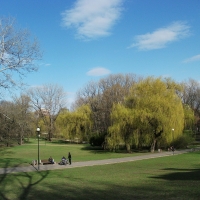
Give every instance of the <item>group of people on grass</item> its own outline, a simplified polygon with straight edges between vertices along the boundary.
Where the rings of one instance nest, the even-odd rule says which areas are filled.
[[[65,156],[62,157],[60,163],[58,164],[65,165],[69,163],[71,166],[71,156],[72,158],[70,151],[68,154],[68,161]],[[52,164],[54,164],[55,163],[53,158],[50,156],[51,157],[47,160]]]

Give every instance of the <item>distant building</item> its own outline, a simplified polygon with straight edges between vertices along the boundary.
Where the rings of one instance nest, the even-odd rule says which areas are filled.
[[[42,116],[49,116],[49,111],[47,109],[43,108],[41,108],[41,109],[36,111],[35,114],[37,117]]]

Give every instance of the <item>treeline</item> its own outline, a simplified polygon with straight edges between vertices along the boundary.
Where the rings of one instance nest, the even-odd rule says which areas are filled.
[[[186,82],[177,83],[169,78],[161,79],[163,78],[148,77],[146,78],[137,76],[133,74],[118,74],[116,75],[111,75],[97,82],[91,82],[79,91],[74,107],[75,110],[83,105],[87,105],[90,110],[90,120],[92,123],[92,130],[89,132],[93,134],[94,141],[103,141],[104,148],[115,149],[119,148],[121,145],[125,145],[128,152],[132,147],[136,148],[151,147],[152,152],[156,148],[166,147],[175,143],[175,141],[180,141],[184,130],[196,131],[199,127],[199,87],[200,86],[198,82],[192,79]]]
[[[2,125],[0,129],[1,140],[8,145],[10,138],[18,138],[21,145],[24,137],[33,136],[38,125],[41,129],[41,133],[46,133],[49,140],[53,137],[62,138],[66,140],[79,142],[88,141],[93,145],[101,145],[106,149],[116,150],[121,146],[125,146],[128,152],[133,148],[151,148],[151,152],[158,148],[165,148],[170,145],[178,144],[182,141],[188,140],[183,132],[195,133],[199,131],[200,125],[200,84],[196,81],[191,79],[185,82],[177,83],[169,78],[141,77],[131,74],[118,74],[111,75],[96,82],[90,82],[77,93],[76,100],[70,110],[66,109],[66,95],[62,88],[56,85],[51,84],[40,87],[33,88],[19,97],[15,97],[12,102],[2,101],[0,105],[0,120]]]

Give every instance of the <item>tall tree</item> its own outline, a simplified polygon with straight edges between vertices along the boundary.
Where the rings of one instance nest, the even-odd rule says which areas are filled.
[[[30,106],[30,101],[29,97],[25,95],[21,95],[20,97],[13,97],[13,101],[11,102],[7,102],[5,101],[0,104],[0,113],[3,119],[4,119],[1,123],[1,127],[3,127],[4,131],[1,129],[0,133],[9,136],[12,140],[16,140],[20,145],[23,143],[23,138],[28,136],[29,137],[34,131],[34,125],[35,121],[34,120],[34,116]]]
[[[34,119],[32,109],[31,111],[30,99],[28,96],[24,95],[20,95],[20,97],[13,97],[13,118],[16,124],[16,128],[17,126],[19,130],[18,132],[18,136],[20,140],[20,142],[18,143],[22,144],[23,142],[23,138],[26,136],[30,137],[30,133],[33,133],[34,131],[33,126],[35,121]]]
[[[58,117],[56,123],[64,133],[63,135],[66,139],[75,140],[76,137],[79,141],[87,140],[88,142],[92,127],[91,114],[91,110],[89,106],[87,105],[82,105],[82,106],[78,108],[72,112],[66,111],[61,113]]]
[[[113,124],[110,128],[111,140],[114,134],[115,134],[126,144],[128,152],[130,150],[131,138],[134,138],[136,144],[138,141],[138,134],[144,134],[151,143],[151,151],[153,152],[158,141],[165,144],[169,144],[175,139],[179,137],[182,133],[184,126],[184,112],[181,100],[177,95],[176,89],[178,88],[176,84],[168,81],[164,81],[158,78],[149,77],[133,85],[128,96],[125,101],[124,105],[119,105],[115,106],[112,112],[112,120]]]
[[[0,131],[0,137],[1,137],[0,141],[4,141],[2,142],[7,146],[9,146],[11,144],[11,140],[15,138],[15,133],[17,133],[17,130],[15,130],[14,118],[12,114],[13,114],[13,103],[9,101],[1,101],[0,104],[0,124],[1,122]]]
[[[182,93],[180,95],[182,99],[183,104],[187,106],[185,107],[188,108],[187,105],[194,111],[195,119],[195,123],[194,121],[195,127],[195,128],[199,133],[200,131],[200,83],[197,81],[193,79],[189,79],[189,80],[182,83],[183,89]],[[194,130],[194,127],[193,128]]]
[[[85,87],[81,90],[79,92],[77,96],[76,106],[79,106],[84,104],[88,104],[90,107],[92,112],[93,128],[94,132],[98,133],[99,135],[107,133],[108,127],[111,125],[110,114],[114,103],[122,102],[124,101],[124,97],[127,95],[132,84],[136,83],[140,78],[137,77],[133,74],[129,74],[125,75],[121,74],[116,74],[114,75],[109,75],[108,77],[104,78],[97,82],[91,82]]]
[[[133,86],[131,90],[130,95],[127,100],[127,105],[131,108],[136,110],[140,119],[141,124],[140,129],[144,126],[146,130],[151,135],[152,141],[151,150],[154,151],[156,143],[160,139],[165,140],[167,144],[171,142],[176,138],[181,135],[184,127],[184,112],[181,100],[176,93],[177,88],[175,83],[169,85],[168,82],[164,81],[159,78],[148,77],[148,78],[144,80]],[[174,130],[172,135],[172,129]]]
[[[41,58],[41,53],[39,47],[38,42],[30,37],[30,33],[26,30],[17,29],[15,24],[15,20],[11,18],[0,18],[0,85],[1,89],[9,89],[15,86],[21,86],[21,81],[23,76],[28,72],[36,71],[38,67],[35,62]],[[18,81],[16,78],[16,74],[18,74]]]
[[[60,86],[53,84],[46,84],[46,85],[35,87],[30,89],[27,93],[31,100],[31,103],[33,107],[38,115],[43,121],[46,127],[48,133],[48,137],[50,141],[55,130],[55,122],[59,114],[66,105],[66,94],[61,86]]]
[[[106,144],[108,148],[112,149],[116,149],[119,145],[121,143],[125,143],[127,151],[130,152],[131,150],[131,145],[133,144],[134,136],[134,132],[137,128],[136,120],[136,116],[133,110],[129,108],[127,108],[121,104],[114,104],[112,110],[111,116],[112,124],[109,128],[109,133],[107,137],[106,138]]]

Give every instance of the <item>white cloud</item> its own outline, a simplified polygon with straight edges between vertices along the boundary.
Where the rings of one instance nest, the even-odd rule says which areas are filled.
[[[95,68],[94,68],[87,72],[87,75],[90,76],[101,76],[106,75],[111,73],[111,71],[105,68],[99,67]]]
[[[200,54],[198,55],[196,55],[187,59],[182,62],[186,63],[191,62],[200,61]]]
[[[47,66],[47,67],[52,65],[49,63],[40,63],[40,66]]]
[[[176,41],[186,37],[190,35],[190,28],[187,24],[187,23],[180,21],[176,21],[178,22],[175,22],[166,27],[160,28],[151,33],[148,33],[143,35],[139,35],[135,37],[135,42],[128,48],[136,47],[140,50],[148,50],[165,48],[168,43]]]
[[[63,20],[63,25],[68,28],[75,28],[77,33],[78,38],[89,39],[93,39],[104,36],[108,36],[110,34],[110,30],[116,21],[118,19],[119,19],[122,8],[121,8],[123,0],[77,0],[72,9],[67,10],[62,13]]]

